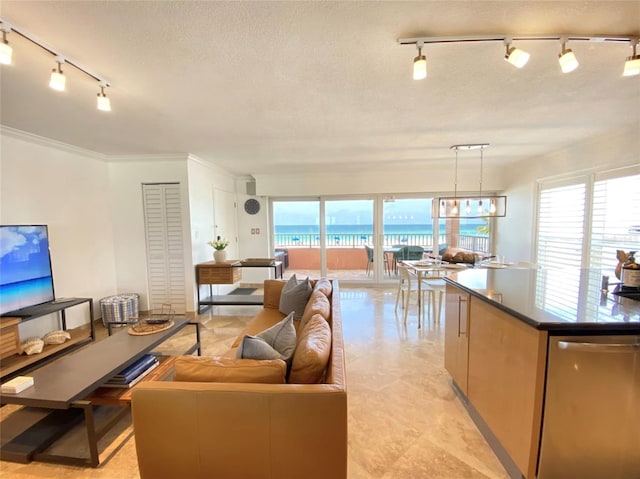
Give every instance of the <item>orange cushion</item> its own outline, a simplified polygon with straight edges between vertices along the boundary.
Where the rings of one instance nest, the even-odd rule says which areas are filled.
[[[320,383],[323,381],[331,350],[331,330],[326,320],[320,315],[316,314],[310,318],[299,336],[297,346],[293,358],[291,370],[288,383],[296,384],[309,384]]]
[[[270,279],[264,281],[264,297],[263,302],[264,308],[279,309],[279,305],[281,294],[283,288],[287,281],[281,280],[274,280]]]
[[[261,383],[278,384],[285,383],[286,363],[280,359],[272,360],[235,359],[220,357],[207,357],[181,356],[176,359],[174,381],[205,382],[244,383]]]
[[[318,314],[322,316],[327,321],[329,321],[331,307],[329,299],[321,291],[317,290],[312,293],[306,306],[301,319],[301,323],[299,329],[304,329],[306,323],[310,320],[313,315]]]

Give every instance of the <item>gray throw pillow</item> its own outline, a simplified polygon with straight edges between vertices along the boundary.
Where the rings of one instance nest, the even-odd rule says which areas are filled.
[[[237,359],[283,359],[290,365],[297,342],[296,332],[293,322],[293,313],[289,315],[274,325],[255,336],[245,335],[236,353]]]
[[[261,338],[253,336],[245,335],[237,351],[236,355],[237,359],[262,359],[266,360],[275,359],[283,359],[282,355]]]
[[[282,289],[279,306],[279,311],[284,314],[289,314],[293,312],[295,320],[300,320],[304,312],[307,303],[312,292],[312,288],[308,278],[302,281],[298,282],[294,274],[285,285]]]
[[[293,324],[293,318],[294,314],[290,313],[282,320],[276,324],[258,334],[257,337],[262,339],[274,349],[282,355],[282,359],[288,362],[290,362],[296,347],[297,342],[295,326]]]

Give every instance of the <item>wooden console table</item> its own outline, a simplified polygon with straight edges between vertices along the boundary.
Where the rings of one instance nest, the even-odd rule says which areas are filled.
[[[262,305],[264,300],[262,295],[212,295],[212,285],[216,284],[234,284],[242,279],[242,268],[273,268],[275,278],[282,278],[284,269],[282,261],[271,261],[267,262],[252,260],[228,260],[230,261],[220,262],[210,261],[202,263],[196,265],[196,281],[198,305],[198,314],[201,310],[201,306],[222,305]],[[200,293],[200,285],[209,285],[209,296],[205,298],[201,298]]]

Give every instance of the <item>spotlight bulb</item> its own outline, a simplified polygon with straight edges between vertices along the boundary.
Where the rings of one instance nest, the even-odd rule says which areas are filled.
[[[624,68],[623,76],[631,76],[640,75],[640,55],[635,55],[633,56],[627,57]]]
[[[518,68],[524,67],[529,60],[530,54],[524,51],[514,47],[507,47],[507,51],[505,56],[505,60]]]
[[[561,69],[563,73],[567,73],[571,72],[576,69],[579,65],[574,53],[571,49],[563,50],[559,57],[559,62]]]
[[[65,87],[66,79],[61,69],[57,69],[53,68],[51,76],[49,86],[53,89],[59,91],[64,91]]]
[[[8,65],[12,63],[12,47],[6,42],[2,42],[4,43],[0,43],[0,64],[4,64]]]

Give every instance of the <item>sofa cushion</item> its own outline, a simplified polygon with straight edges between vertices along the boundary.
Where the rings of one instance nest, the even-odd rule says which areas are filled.
[[[300,331],[304,329],[306,324],[311,318],[313,316],[317,314],[321,315],[326,321],[329,321],[331,309],[331,305],[329,300],[322,291],[316,290],[311,294],[303,313],[299,330]]]
[[[174,381],[206,382],[245,383],[263,383],[276,384],[285,383],[286,369],[286,363],[280,359],[270,360],[236,359],[217,357],[180,356],[176,359]]]
[[[330,280],[326,278],[322,278],[318,280],[314,286],[314,291],[321,291],[325,296],[330,297],[332,292],[332,285]]]
[[[267,329],[261,332],[256,336],[245,336],[242,341],[237,353],[237,358],[266,359],[282,359],[286,361],[290,361],[293,355],[296,345],[296,332],[293,322],[293,313],[289,313],[284,319]]]
[[[331,330],[326,320],[321,315],[317,314],[311,317],[300,334],[293,358],[292,365],[289,377],[289,383],[300,384],[310,384],[319,383],[323,381],[331,350]]]
[[[232,344],[231,348],[237,348],[245,335],[250,335],[254,336],[281,321],[285,316],[276,309],[262,308],[258,312],[250,321],[245,328],[241,331]],[[295,325],[299,324],[296,320]]]
[[[279,311],[284,314],[295,313],[294,319],[299,320],[301,319],[306,305],[312,292],[312,288],[308,278],[302,281],[298,282],[295,273],[284,286],[281,293],[279,307]]]

